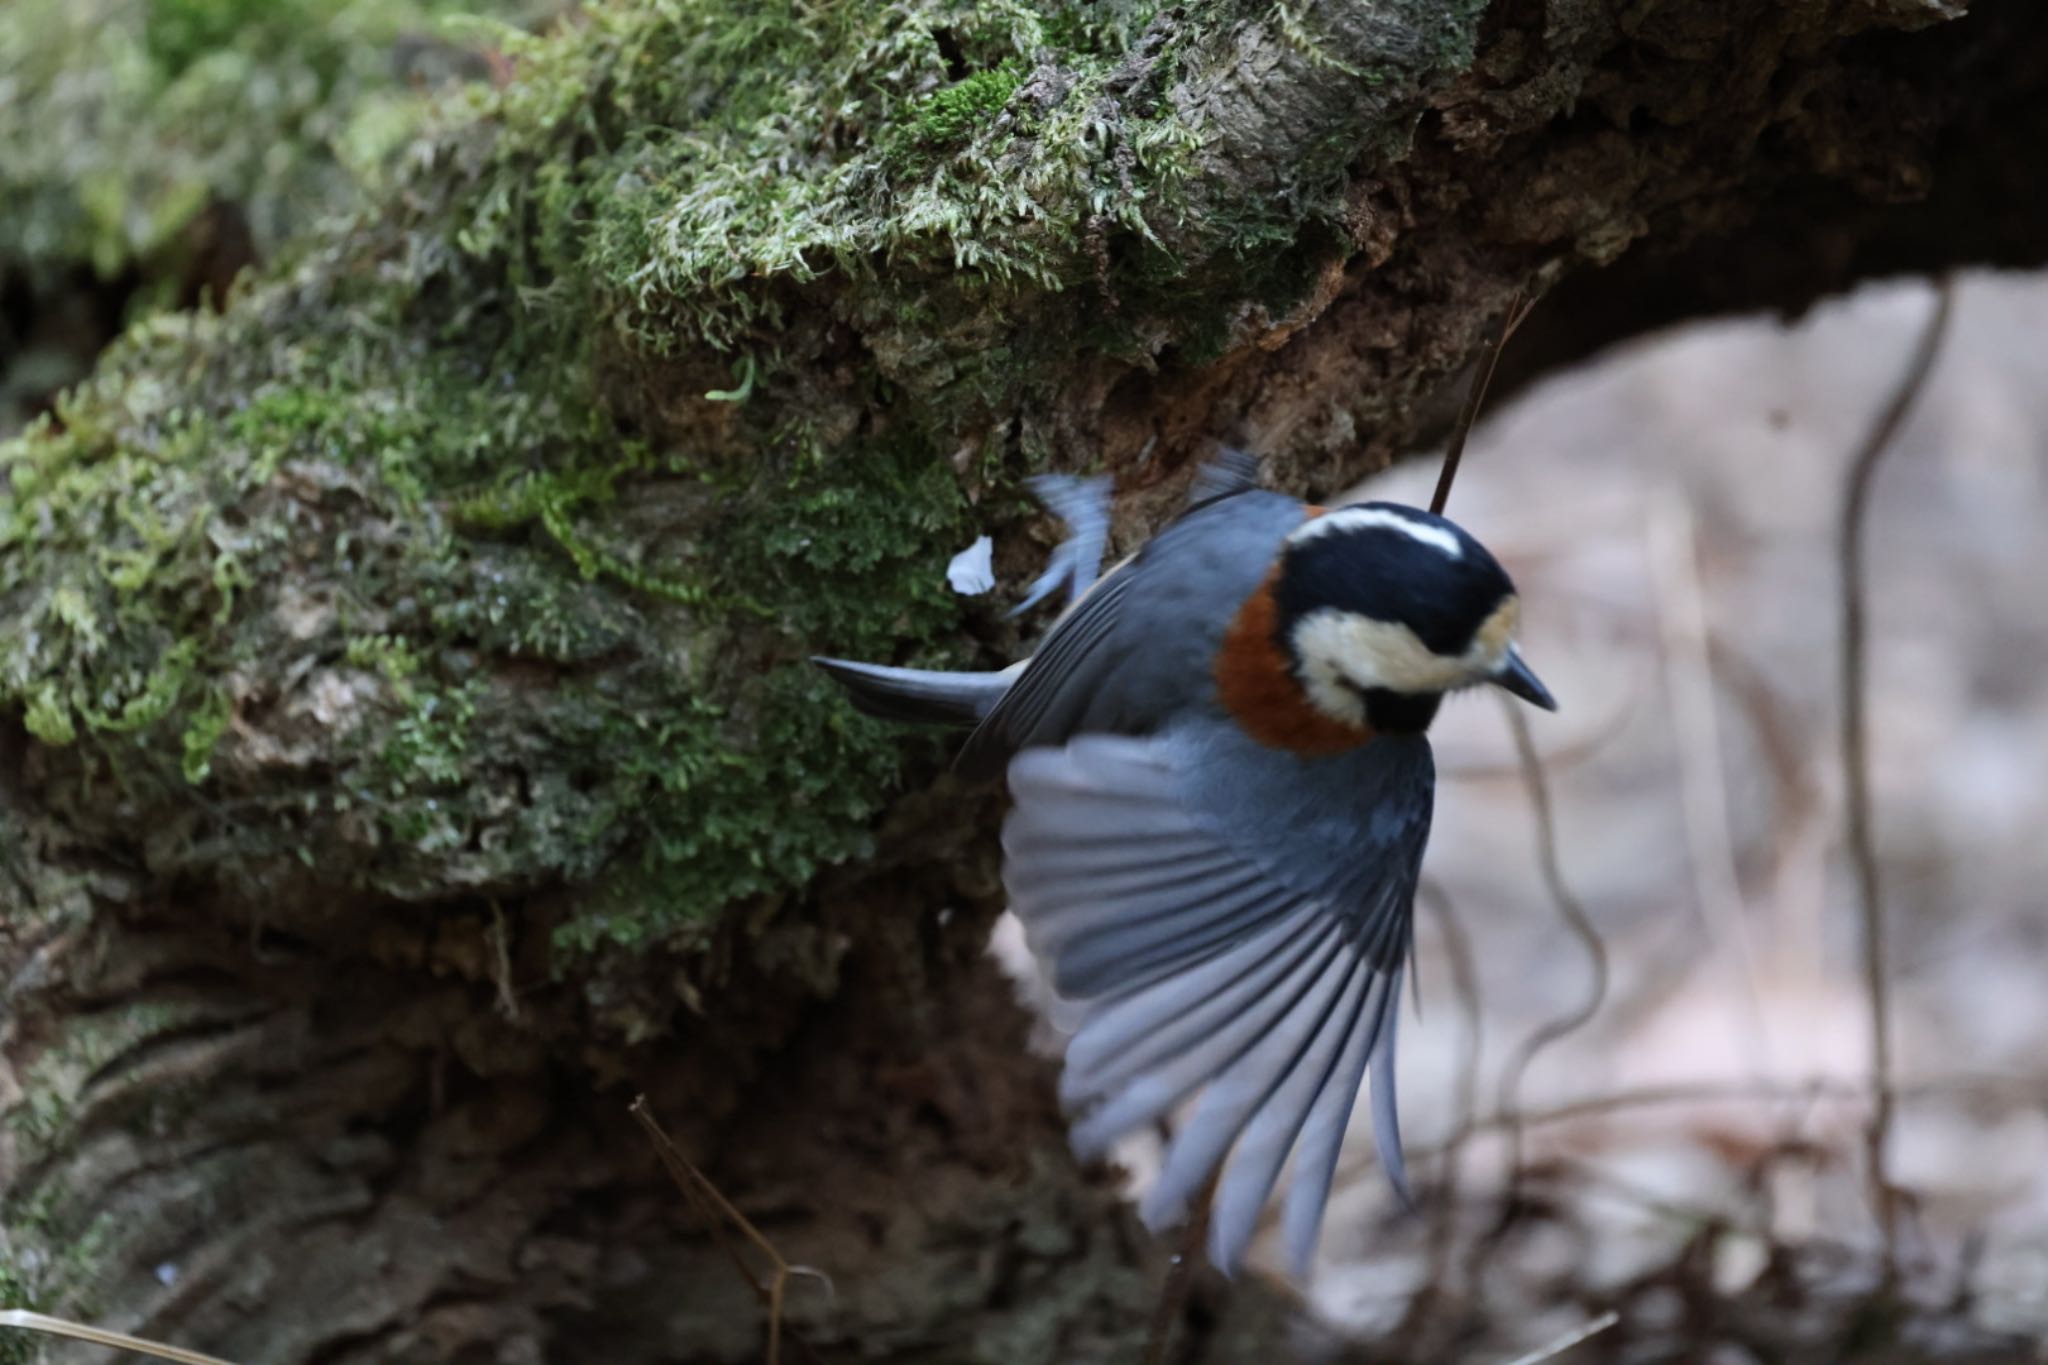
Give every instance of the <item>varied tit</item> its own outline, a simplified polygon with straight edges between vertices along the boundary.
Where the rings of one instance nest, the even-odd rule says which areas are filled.
[[[1295,1273],[1304,1274],[1319,1233],[1347,1120],[1370,1066],[1373,1130],[1386,1174],[1406,1199],[1393,1081],[1397,1006],[1412,939],[1412,904],[1433,808],[1434,767],[1426,731],[1447,692],[1489,682],[1547,710],[1555,705],[1517,650],[1518,597],[1500,564],[1462,529],[1431,513],[1381,501],[1327,509],[1254,487],[1251,461],[1236,455],[1206,469],[1187,510],[1121,565],[1090,585],[1107,526],[1106,488],[1065,479],[1039,491],[1075,529],[1052,573],[1071,577],[1077,598],[1030,659],[997,673],[940,673],[818,659],[863,710],[890,718],[974,725],[957,765],[970,778],[1006,772],[1014,804],[1003,828],[1005,886],[1031,946],[1061,996],[1085,1003],[1060,1083],[1078,1152],[1090,1158],[1202,1091],[1140,1212],[1152,1227],[1176,1220],[1219,1168],[1208,1245],[1215,1264],[1234,1270],[1291,1150],[1296,1160],[1281,1223]]]

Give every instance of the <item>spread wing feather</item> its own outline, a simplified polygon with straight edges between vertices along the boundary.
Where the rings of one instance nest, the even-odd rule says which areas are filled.
[[[1057,991],[1089,1006],[1068,1051],[1061,1101],[1079,1113],[1072,1136],[1083,1154],[1098,1154],[1119,1136],[1163,1117],[1199,1089],[1202,1098],[1170,1147],[1164,1170],[1141,1211],[1153,1225],[1172,1221],[1221,1166],[1212,1232],[1212,1258],[1228,1269],[1242,1256],[1290,1152],[1297,1161],[1282,1220],[1290,1253],[1303,1264],[1315,1243],[1341,1143],[1358,1090],[1372,1068],[1375,1131],[1389,1175],[1399,1179],[1401,1161],[1393,1114],[1392,1042],[1415,878],[1427,825],[1426,747],[1421,783],[1364,781],[1377,798],[1422,802],[1408,817],[1350,824],[1344,845],[1293,850],[1312,864],[1319,855],[1334,863],[1327,877],[1288,875],[1276,865],[1269,831],[1234,828],[1227,817],[1247,800],[1244,780],[1234,782],[1228,804],[1205,784],[1205,753],[1171,733],[1147,738],[1087,734],[1057,748],[1026,749],[1009,766],[1014,809],[1005,826],[1006,883],[1033,950],[1050,968]],[[1232,771],[1256,787],[1262,770],[1239,763]],[[1290,782],[1296,774],[1268,767],[1263,780]]]
[[[1283,1077],[1269,1088],[1256,1112],[1248,1116],[1230,1159],[1229,1173],[1220,1184],[1210,1226],[1211,1253],[1220,1256],[1250,1241],[1263,1208],[1290,1150],[1303,1130],[1315,1101],[1330,1087],[1346,1044],[1361,1027],[1371,1030],[1379,1023],[1373,997],[1386,998],[1391,978],[1377,976],[1354,959],[1333,1016],[1297,1049]]]
[[[1035,734],[1064,732],[1094,690],[1092,675],[1110,664],[1108,654],[1099,648],[1118,622],[1120,605],[1132,582],[1129,563],[1100,580],[1059,620],[1013,684],[970,735],[955,761],[955,769],[971,781],[995,776],[1013,752],[1031,743]]]
[[[1305,1272],[1318,1239],[1342,1144],[1359,1088],[1365,1080],[1369,1058],[1373,1061],[1372,1093],[1375,1143],[1386,1173],[1404,1202],[1409,1202],[1398,1128],[1393,1122],[1395,1103],[1393,1067],[1401,972],[1397,968],[1377,1004],[1372,1026],[1352,1032],[1328,1082],[1311,1106],[1298,1139],[1294,1178],[1283,1201],[1282,1230],[1291,1265],[1298,1276]],[[1381,1127],[1382,1111],[1388,1121]]]
[[[1134,714],[1107,715],[1093,710],[1131,662],[1128,648],[1107,647],[1127,613],[1142,619],[1147,631],[1162,631],[1184,651],[1201,652],[1196,637],[1212,616],[1215,604],[1239,602],[1257,586],[1284,535],[1298,525],[1303,513],[1300,503],[1273,493],[1233,502],[1228,510],[1216,505],[1256,492],[1256,460],[1233,450],[1205,467],[1193,485],[1189,507],[1140,552],[1144,557],[1164,548],[1175,564],[1164,585],[1156,573],[1137,593],[1139,556],[1133,556],[1095,580],[1108,529],[1107,483],[1057,477],[1033,485],[1043,501],[1073,529],[1027,601],[1034,602],[1064,581],[1079,594],[1000,701],[989,709],[956,758],[956,770],[972,781],[996,776],[1013,754],[1027,747],[1065,742],[1087,718],[1091,729],[1145,728]],[[1159,697],[1135,705],[1148,717],[1159,711]]]

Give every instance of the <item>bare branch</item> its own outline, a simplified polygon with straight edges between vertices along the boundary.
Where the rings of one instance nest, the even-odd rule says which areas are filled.
[[[221,1358],[22,1309],[0,1310],[0,1327],[11,1327],[137,1353],[186,1365],[234,1365]]]
[[[1505,1116],[1514,1115],[1523,1075],[1540,1051],[1591,1021],[1608,992],[1608,962],[1604,944],[1583,907],[1564,880],[1560,863],[1554,813],[1541,760],[1517,703],[1503,700],[1523,770],[1534,818],[1540,874],[1561,918],[1584,945],[1593,971],[1593,984],[1585,1002],[1570,1014],[1544,1023],[1527,1038],[1503,1073],[1498,1100],[1498,1110]],[[1510,1182],[1519,1180],[1521,1161],[1521,1132],[1519,1124],[1509,1119],[1511,1151]]]
[[[1863,976],[1869,1001],[1872,1113],[1866,1136],[1866,1155],[1873,1204],[1882,1230],[1887,1275],[1897,1273],[1898,1200],[1888,1177],[1887,1150],[1893,1115],[1888,989],[1881,885],[1870,812],[1867,724],[1867,612],[1863,531],[1877,467],[1933,369],[1953,311],[1954,282],[1945,275],[1938,280],[1936,302],[1906,368],[1850,466],[1844,489],[1838,542],[1841,571],[1841,691],[1842,755],[1848,843],[1857,885],[1863,931]]]
[[[1165,1365],[1175,1326],[1181,1315],[1191,1288],[1195,1268],[1199,1264],[1210,1218],[1217,1177],[1213,1175],[1193,1202],[1179,1248],[1172,1261],[1149,1327],[1144,1365]]]
[[[1477,368],[1445,455],[1438,482],[1432,497],[1429,510],[1435,514],[1443,514],[1471,430],[1476,420],[1495,369],[1508,341],[1533,307],[1533,301],[1526,301],[1522,290],[1517,289],[1501,319],[1493,341]]]
[[[1611,1310],[1586,1325],[1554,1341],[1541,1349],[1518,1357],[1507,1365],[1536,1365],[1556,1358],[1572,1348],[1616,1325],[1619,1321],[1619,1313]]]
[[[706,1219],[720,1248],[733,1263],[741,1278],[752,1288],[768,1313],[765,1365],[780,1365],[780,1346],[785,1333],[782,1318],[787,1282],[796,1275],[818,1279],[831,1293],[831,1280],[820,1270],[792,1264],[782,1257],[770,1241],[686,1158],[652,1113],[645,1095],[639,1095],[629,1109],[645,1131],[663,1163],[693,1209]],[[724,1231],[728,1221],[769,1258],[774,1268],[771,1279],[764,1284],[747,1265]],[[791,1330],[785,1335],[809,1363],[822,1365],[819,1355]]]

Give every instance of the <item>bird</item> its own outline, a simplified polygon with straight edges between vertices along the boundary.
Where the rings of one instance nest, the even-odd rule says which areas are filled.
[[[889,719],[970,728],[954,767],[967,780],[1006,778],[1012,804],[1001,828],[1005,893],[1057,994],[1078,1007],[1058,1090],[1078,1156],[1098,1159],[1122,1136],[1160,1123],[1197,1097],[1139,1211],[1154,1231],[1182,1219],[1214,1181],[1206,1252],[1226,1273],[1238,1270],[1290,1154],[1295,1161],[1280,1213],[1290,1273],[1305,1279],[1320,1235],[1342,1141],[1361,1089],[1369,1089],[1373,1134],[1387,1180],[1410,1206],[1394,1085],[1397,1013],[1412,946],[1412,909],[1434,804],[1434,765],[1427,732],[1447,693],[1489,684],[1548,711],[1557,707],[1517,644],[1521,602],[1506,571],[1471,535],[1440,515],[1384,500],[1324,508],[1259,486],[1255,459],[1232,450],[1200,470],[1183,510],[1128,558],[1097,579],[1109,526],[1108,482],[1041,475],[1032,488],[1073,531],[1026,601],[1067,586],[1071,600],[1032,655],[999,671],[951,673],[815,657],[860,711]]]

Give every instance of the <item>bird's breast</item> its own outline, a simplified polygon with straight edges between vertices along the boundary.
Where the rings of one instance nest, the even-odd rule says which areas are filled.
[[[1278,637],[1278,606],[1274,591],[1279,573],[1277,566],[1239,607],[1226,631],[1216,657],[1215,676],[1219,700],[1236,722],[1259,743],[1303,756],[1326,756],[1357,748],[1372,739],[1372,730],[1334,718],[1312,704],[1291,665]]]

